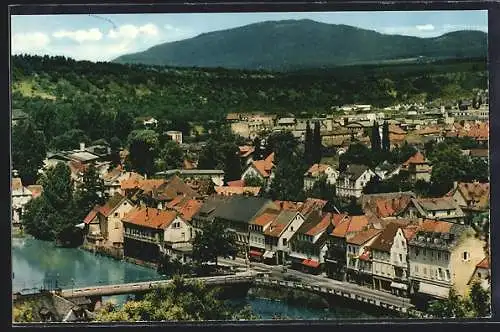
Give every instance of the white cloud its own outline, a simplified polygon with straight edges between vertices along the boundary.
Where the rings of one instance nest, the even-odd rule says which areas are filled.
[[[47,34],[39,32],[31,32],[27,33],[18,33],[13,35],[11,40],[12,54],[27,53],[35,53],[40,51],[44,49],[50,42],[50,38]]]
[[[447,24],[443,26],[443,30],[447,32],[451,31],[464,30],[477,30],[486,32],[488,31],[488,27],[487,26],[469,25],[453,25]]]
[[[430,24],[426,24],[424,25],[416,25],[416,29],[420,31],[431,31],[435,30],[435,29],[434,25]]]
[[[62,30],[55,32],[52,36],[56,38],[68,38],[81,43],[89,41],[97,41],[101,40],[103,35],[98,28],[91,28],[93,29],[70,31]]]
[[[153,23],[149,23],[142,26],[137,26],[130,24],[120,26],[118,29],[111,29],[107,36],[112,39],[134,39],[141,35],[148,37],[155,37],[159,35],[159,30],[156,25],[152,24]]]

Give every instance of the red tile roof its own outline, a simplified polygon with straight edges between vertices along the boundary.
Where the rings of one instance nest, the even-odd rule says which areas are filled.
[[[326,213],[323,217],[316,225],[311,228],[305,233],[306,235],[315,236],[320,233],[326,230],[333,222],[332,217],[333,217],[331,213]]]
[[[490,268],[489,258],[487,257],[485,257],[481,262],[476,265],[477,268],[481,268],[488,269]]]
[[[236,181],[231,181],[226,184],[230,187],[244,187],[245,185],[244,180],[234,180]]]
[[[113,210],[121,203],[124,198],[125,197],[118,193],[115,193],[106,203],[105,205],[99,208],[99,212],[106,217],[108,217]]]
[[[330,166],[331,165],[323,164],[313,164],[308,170],[305,175],[307,176],[311,176],[316,177],[321,175],[325,173],[325,172]]]
[[[271,173],[271,171],[274,166],[274,152],[268,156],[268,157],[263,160],[257,160],[252,162],[253,167],[265,178],[269,177]]]
[[[417,225],[408,225],[407,227],[403,228],[403,232],[404,236],[407,241],[411,240],[416,234],[418,230],[419,226]]]
[[[266,210],[266,211],[252,221],[251,224],[259,225],[260,226],[264,226],[268,224],[274,220],[279,215],[280,211],[272,210]]]
[[[382,231],[380,230],[371,228],[363,231],[361,231],[356,234],[347,240],[347,243],[358,245],[361,245],[372,239],[376,236],[379,235]]]
[[[239,146],[239,149],[240,157],[247,157],[252,153],[256,150],[255,149],[253,146]]]
[[[342,222],[335,228],[331,234],[333,236],[345,238],[349,233],[353,233],[361,231],[364,228],[370,223],[366,215],[362,215],[360,216],[354,216],[348,217],[348,219]]]
[[[431,220],[426,220],[421,223],[419,228],[418,231],[428,232],[441,233],[449,233],[453,224],[448,222]]]
[[[299,211],[300,207],[305,203],[301,202],[285,201],[276,200],[274,202],[279,209],[287,211]]]
[[[342,222],[346,220],[347,220],[348,216],[347,214],[333,214],[333,223],[335,227],[339,225]]]
[[[100,207],[99,206],[95,206],[88,214],[84,219],[84,223],[87,224],[88,224],[96,217],[98,212],[99,212]]]
[[[32,194],[32,197],[35,198],[39,197],[43,192],[43,186],[41,185],[31,185],[27,186],[27,188]]]
[[[418,151],[406,161],[403,163],[403,167],[407,168],[410,164],[418,164],[425,163],[427,162],[423,154],[419,151]]]
[[[304,216],[315,210],[322,210],[328,202],[329,201],[313,198],[307,198],[303,205],[299,208],[299,212],[301,212]]]
[[[405,135],[407,132],[398,126],[396,125],[391,124],[390,126],[389,124],[389,133],[392,134],[401,135]]]
[[[142,208],[137,208],[131,211],[123,218],[123,222],[154,229],[165,229],[174,221],[177,216],[177,212],[173,211],[164,210],[160,210],[152,208]]]

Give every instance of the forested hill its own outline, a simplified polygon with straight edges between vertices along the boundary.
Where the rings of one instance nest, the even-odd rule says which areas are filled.
[[[124,55],[113,61],[119,63],[136,63],[185,67],[218,67],[240,69],[290,70],[392,61],[406,61],[428,59],[487,57],[487,34],[479,31],[460,31],[448,33],[434,38],[424,38],[396,35],[389,35],[345,25],[326,24],[310,20],[284,20],[263,22],[226,30],[206,33],[189,39],[157,45],[143,52]]]
[[[366,103],[381,107],[404,102],[413,102],[439,99],[453,103],[460,99],[471,98],[473,88],[487,89],[487,75],[485,59],[446,62],[429,64],[345,67],[328,71],[309,71],[280,74],[276,73],[218,69],[179,69],[173,68],[76,61],[62,57],[14,56],[12,60],[12,106],[29,114],[44,131],[48,141],[72,129],[81,129],[94,140],[101,138],[109,139],[113,133],[110,129],[117,113],[122,111],[133,116],[149,116],[181,122],[192,121],[204,124],[209,120],[222,120],[228,112],[244,112],[259,111],[278,114],[295,113],[322,114],[331,113],[331,107],[354,103]]]

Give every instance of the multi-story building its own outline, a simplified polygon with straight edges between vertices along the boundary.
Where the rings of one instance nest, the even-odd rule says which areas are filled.
[[[407,219],[422,219],[443,220],[456,223],[463,223],[465,215],[462,210],[452,197],[442,197],[438,198],[412,198],[406,207],[398,215]]]
[[[346,275],[346,270],[347,260],[346,262],[347,243],[346,239],[356,233],[364,229],[369,223],[367,216],[359,216],[337,215],[338,221],[337,225],[332,231],[328,240],[328,248],[325,257],[325,268],[328,277],[340,280],[344,280]]]
[[[415,235],[409,242],[410,291],[415,297],[434,298],[447,298],[451,287],[455,288],[458,294],[465,295],[467,291],[469,281],[477,266],[483,259],[485,255],[484,249],[485,242],[476,237],[473,229],[469,226],[440,221],[425,220],[420,225]]]
[[[341,172],[336,183],[337,195],[341,197],[353,197],[360,198],[363,190],[366,185],[373,177],[377,176],[368,166],[352,164],[347,166],[347,169],[343,172]]]
[[[280,213],[280,211],[275,209],[270,209],[265,211],[256,218],[250,222],[249,227],[249,249],[248,256],[250,260],[263,261],[263,256],[266,250],[265,239],[264,233],[267,228],[277,217]]]
[[[309,215],[305,221],[295,233],[291,241],[291,247],[290,258],[293,266],[306,272],[319,273],[323,271],[325,259],[325,255],[327,250],[327,242],[329,235],[334,228],[333,215],[330,213],[323,214],[319,211],[314,211]]]
[[[481,183],[477,182],[469,183],[459,182],[454,182],[454,186],[447,196],[451,196],[459,206],[464,212],[470,214],[486,212],[489,210],[490,192],[490,187],[489,183]]]
[[[288,257],[290,253],[290,241],[294,235],[304,222],[305,218],[301,213],[296,211],[282,210],[270,224],[268,225],[264,231],[265,243],[265,251],[263,257],[264,261],[273,264],[284,264],[288,261]]]
[[[360,285],[371,287],[373,285],[372,274],[372,263],[370,249],[371,244],[374,242],[381,232],[381,229],[369,228],[358,232],[346,240],[347,246],[346,251],[346,277],[347,281],[356,283]]]
[[[421,152],[417,151],[417,152],[402,164],[402,170],[407,171],[409,176],[410,181],[415,182],[421,180],[429,182],[431,177],[432,167],[430,163]]]
[[[410,228],[406,230],[408,222],[402,221],[393,221],[386,225],[384,229],[370,247],[372,255],[373,269],[373,285],[374,289],[385,291],[404,296],[408,295],[409,280],[407,250],[407,236],[411,236]]]
[[[11,207],[12,211],[12,218],[11,222],[13,226],[20,226],[22,217],[24,212],[24,208],[27,203],[33,198],[33,193],[27,188],[23,184],[20,178],[12,178],[11,187],[11,193],[12,203]]]
[[[304,175],[304,191],[310,190],[317,181],[322,177],[326,178],[327,183],[334,185],[339,175],[339,172],[329,165],[325,164],[313,164]]]
[[[249,241],[249,226],[255,218],[257,218],[264,210],[273,209],[278,210],[277,206],[272,201],[268,199],[258,197],[234,195],[236,196],[229,196],[225,202],[216,209],[214,216],[215,220],[219,222],[223,222],[230,231],[234,232],[236,238],[236,242],[238,246],[238,254],[241,256],[246,257],[248,251]]]
[[[477,264],[474,272],[468,284],[470,286],[473,282],[478,281],[485,290],[489,290],[491,286],[491,276],[490,261],[488,256],[486,256],[481,262]]]
[[[246,170],[245,170],[242,175],[240,179],[244,181],[246,177],[256,177],[260,179],[264,184],[264,188],[268,188],[274,177],[274,167],[275,169],[274,160],[274,153],[272,153],[263,160],[256,160],[252,161]]]

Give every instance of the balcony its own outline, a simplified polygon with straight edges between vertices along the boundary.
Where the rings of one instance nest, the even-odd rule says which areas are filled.
[[[157,238],[143,235],[127,233],[124,233],[124,237],[131,239],[137,240],[139,241],[151,243],[155,244],[159,244],[160,242]]]

